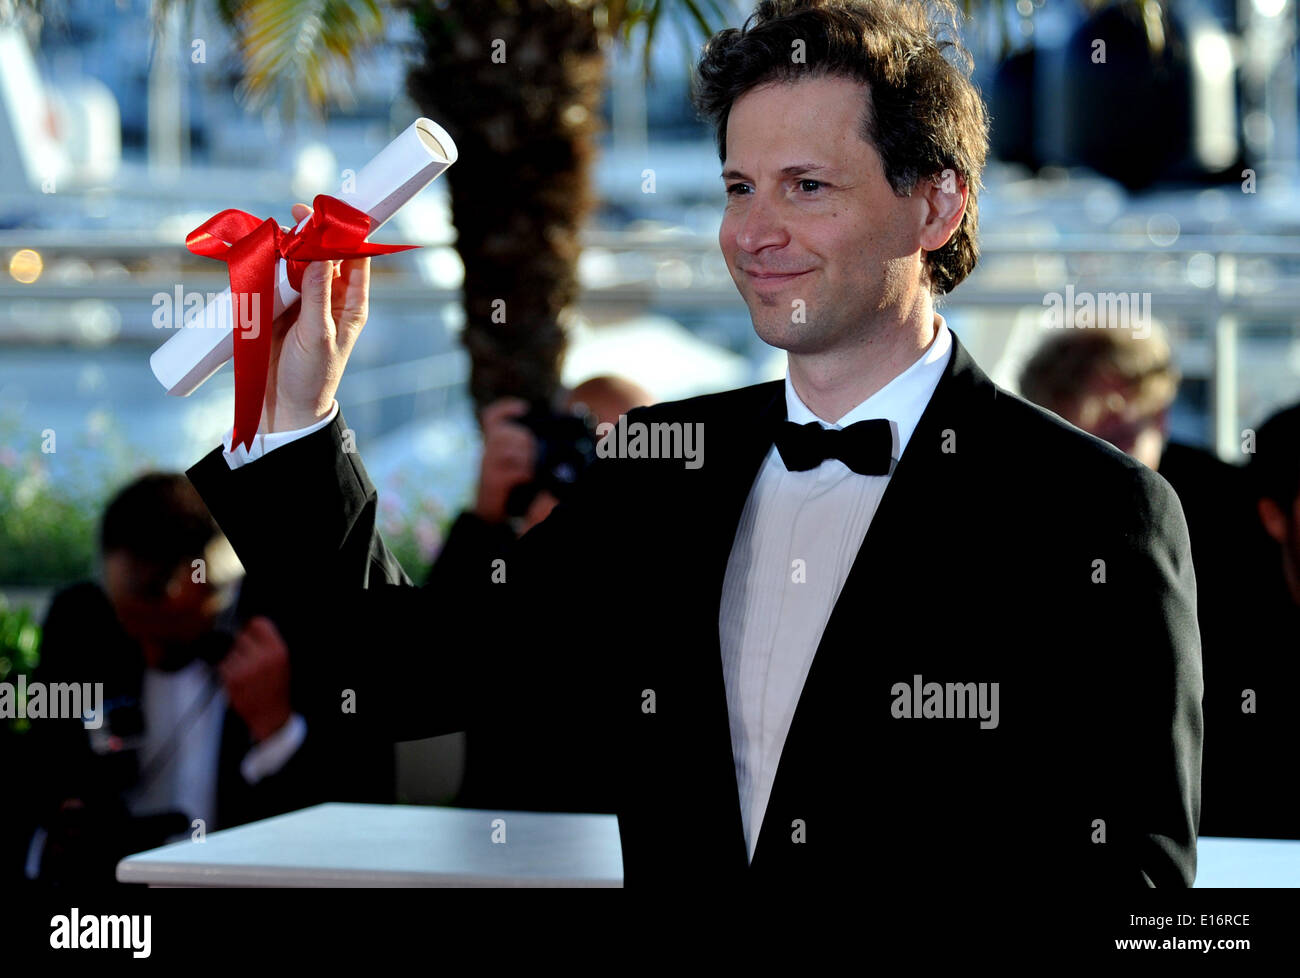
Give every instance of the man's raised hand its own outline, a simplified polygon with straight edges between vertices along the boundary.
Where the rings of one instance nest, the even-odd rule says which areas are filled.
[[[310,262],[303,274],[300,304],[283,314],[274,324],[267,388],[264,403],[265,431],[272,432],[293,430],[311,425],[329,414],[352,348],[367,319],[370,269],[370,258]],[[312,212],[305,204],[293,205],[294,222],[299,222]]]

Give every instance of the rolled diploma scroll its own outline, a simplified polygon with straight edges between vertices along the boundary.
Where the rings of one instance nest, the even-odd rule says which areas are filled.
[[[455,144],[443,128],[426,118],[419,118],[356,174],[353,192],[337,194],[339,199],[371,216],[371,234],[458,159]],[[170,395],[187,397],[233,356],[233,315],[231,294],[228,287],[215,300],[204,304],[200,321],[180,328],[150,356],[151,369]],[[285,261],[278,262],[274,309],[277,318],[300,298],[289,283]],[[306,218],[296,230],[308,223]]]

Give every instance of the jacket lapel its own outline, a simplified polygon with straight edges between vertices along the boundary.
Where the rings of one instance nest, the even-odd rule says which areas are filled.
[[[744,871],[747,859],[731,738],[719,630],[719,614],[728,561],[748,494],[772,445],[774,426],[786,416],[783,380],[753,387],[750,399],[706,420],[711,438],[701,482],[688,510],[679,515],[689,525],[689,538],[697,541],[685,569],[688,575],[682,592],[694,595],[692,619],[683,623],[683,634],[699,636],[698,641],[686,643],[678,666],[685,674],[682,690],[689,690],[699,725],[692,747],[699,760],[699,783],[694,787],[703,809],[725,820],[725,831],[730,835],[734,869]]]
[[[945,432],[970,423],[980,387],[996,390],[953,333],[950,359],[878,506],[820,640],[795,711],[783,750],[752,865],[757,869],[792,848],[786,810],[800,812],[797,799],[812,794],[818,775],[818,752],[826,753],[827,723],[832,721],[851,682],[851,669],[860,664],[865,638],[873,631],[864,624],[864,612],[885,615],[897,610],[879,599],[898,588],[899,555],[918,546],[917,530],[928,520],[935,522],[953,485],[959,455],[946,447]],[[839,776],[856,776],[849,772],[838,772]]]

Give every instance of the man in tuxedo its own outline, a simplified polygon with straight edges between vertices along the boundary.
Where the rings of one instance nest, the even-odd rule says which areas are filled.
[[[264,428],[250,450],[214,450],[188,472],[249,570],[281,582],[281,607],[272,616],[318,695],[311,723],[353,725],[403,739],[498,723],[573,746],[561,754],[536,753],[531,766],[568,791],[574,808],[617,811],[628,886],[773,884],[808,892],[855,880],[891,888],[990,891],[1045,884],[1092,887],[1189,886],[1194,876],[1199,793],[1201,680],[1192,566],[1184,514],[1166,481],[1122,453],[992,384],[933,307],[975,267],[979,178],[987,146],[985,110],[963,67],[948,61],[920,3],[762,2],[744,28],[715,35],[699,62],[698,104],[716,124],[727,201],[719,243],[760,338],[789,352],[785,380],[631,411],[569,498],[500,559],[426,594],[412,586],[375,531],[376,493],[350,443],[333,393],[366,315],[367,265],[309,266],[296,322],[278,322]],[[385,651],[372,670],[344,670],[337,650],[365,640]],[[703,452],[687,458],[688,429]]]

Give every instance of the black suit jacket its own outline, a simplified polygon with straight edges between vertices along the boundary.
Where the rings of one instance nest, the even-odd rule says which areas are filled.
[[[856,878],[904,888],[990,890],[1028,884],[1096,886],[1190,885],[1194,877],[1201,741],[1201,679],[1192,568],[1185,519],[1169,484],[1139,463],[991,383],[955,337],[950,360],[893,476],[826,627],[794,715],[752,863],[746,858],[720,658],[719,609],[723,579],[742,508],[786,406],[779,382],[632,411],[627,421],[704,423],[704,465],[688,470],[682,460],[603,459],[590,469],[567,502],[521,539],[494,584],[492,565],[435,589],[413,589],[375,531],[376,493],[357,455],[342,452],[344,419],[233,472],[215,450],[188,472],[250,572],[282,581],[280,624],[316,688],[321,720],[411,739],[484,724],[512,726],[530,767],[565,790],[574,808],[618,812],[627,885],[762,884],[817,888]],[[894,685],[920,675],[926,683],[1000,683],[1000,723],[992,730],[971,719],[900,719],[893,716]],[[361,643],[372,649],[369,669],[345,671],[340,650]],[[355,714],[339,710],[345,688],[355,695]]]
[[[546,767],[537,765],[538,746],[534,741],[538,734],[532,733],[521,743],[520,731],[510,724],[497,727],[478,726],[464,736],[464,771],[454,803],[460,807],[536,811],[569,811],[576,802],[569,785],[549,779]],[[496,558],[511,562],[518,535],[507,523],[489,523],[468,511],[460,513],[449,529],[422,586],[434,595],[457,590],[466,576],[479,576]],[[566,745],[552,743],[549,749],[553,752],[571,749]],[[602,799],[596,798],[590,811],[601,811]]]

